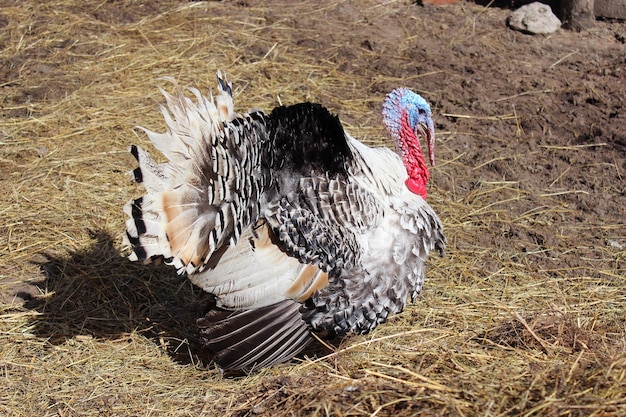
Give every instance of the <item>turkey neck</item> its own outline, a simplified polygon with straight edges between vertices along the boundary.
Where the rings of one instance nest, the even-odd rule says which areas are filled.
[[[429,170],[424,158],[419,139],[410,125],[407,111],[402,111],[398,125],[398,130],[395,132],[390,132],[401,152],[401,155],[409,178],[405,182],[406,186],[414,193],[426,198],[427,192],[426,185],[429,179]]]
[[[362,186],[381,196],[396,196],[402,194],[403,181],[406,177],[406,172],[402,165],[398,153],[386,147],[369,147],[347,134],[348,142],[353,154],[354,162],[349,165],[350,174],[355,179],[360,182]]]

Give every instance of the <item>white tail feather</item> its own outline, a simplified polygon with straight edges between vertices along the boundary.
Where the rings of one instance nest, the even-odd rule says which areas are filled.
[[[259,132],[249,127],[253,120],[246,118],[235,125],[228,125],[238,116],[234,111],[231,86],[218,72],[218,94],[207,99],[195,88],[188,89],[195,97],[195,101],[186,96],[173,79],[165,78],[177,87],[172,94],[160,89],[167,103],[161,109],[167,128],[164,134],[143,128],[151,142],[169,161],[159,165],[149,154],[139,147],[132,147],[131,151],[140,165],[133,173],[136,181],[143,184],[148,194],[127,204],[124,211],[131,217],[127,222],[127,242],[134,248],[130,259],[151,259],[162,255],[181,272],[190,274],[202,269],[216,249],[229,242],[234,243],[243,227],[241,212],[248,209],[251,193],[242,187],[249,184],[253,169],[259,169],[258,164],[249,158],[239,162],[237,154],[248,156],[257,145]],[[243,138],[244,134],[257,136]]]

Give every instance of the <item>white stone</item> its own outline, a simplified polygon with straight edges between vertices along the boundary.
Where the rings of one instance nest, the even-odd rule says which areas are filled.
[[[549,6],[538,2],[534,2],[523,6],[512,12],[507,21],[508,25],[512,28],[524,32],[534,34],[545,34],[552,33],[559,29],[561,25],[561,21],[556,17]]]

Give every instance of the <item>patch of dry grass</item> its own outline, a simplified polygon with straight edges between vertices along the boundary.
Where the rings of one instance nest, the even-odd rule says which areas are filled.
[[[571,249],[576,228],[590,226],[564,222],[552,242],[524,246],[506,233],[532,233],[535,226],[567,211],[548,191],[539,204],[521,215],[511,213],[510,206],[530,199],[517,182],[479,180],[471,192],[449,192],[437,187],[438,179],[453,183],[462,159],[451,151],[460,132],[442,131],[439,136],[444,156],[434,173],[430,201],[445,222],[449,243],[448,257],[432,260],[426,290],[417,303],[367,336],[352,337],[315,358],[267,369],[246,377],[224,378],[203,353],[193,323],[202,312],[202,296],[167,267],[132,265],[122,254],[123,203],[139,192],[124,173],[135,165],[126,150],[130,143],[147,143],[146,137],[131,130],[137,123],[157,130],[163,125],[157,108],[159,77],[167,75],[205,90],[214,85],[214,71],[221,67],[235,82],[236,100],[241,109],[256,106],[268,109],[281,102],[318,101],[338,112],[351,132],[371,144],[384,137],[377,110],[386,89],[407,81],[419,88],[420,77],[442,76],[442,72],[382,75],[358,59],[373,54],[367,44],[346,45],[342,36],[388,14],[405,12],[410,5],[392,1],[385,9],[376,3],[327,2],[322,8],[292,3],[276,6],[222,2],[72,2],[57,0],[41,4],[4,1],[0,10],[0,188],[6,191],[0,205],[0,412],[5,416],[135,415],[372,415],[623,415],[626,408],[626,357],[624,248],[592,242],[576,264],[548,260]],[[624,241],[623,222],[599,224],[611,241]],[[391,61],[410,45],[402,42],[386,53]],[[516,124],[516,115],[487,115],[493,120]],[[489,30],[483,28],[476,40],[490,46]],[[474,20],[460,30],[468,36],[475,34]],[[329,29],[326,37],[318,39],[319,26]],[[469,8],[475,19],[483,13]],[[361,13],[349,20],[351,9]],[[373,30],[394,30],[376,25]]]

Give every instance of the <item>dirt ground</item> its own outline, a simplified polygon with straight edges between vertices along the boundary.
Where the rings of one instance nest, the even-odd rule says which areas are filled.
[[[510,10],[467,3],[437,7],[402,1],[230,2],[135,1],[31,2],[0,0],[0,187],[5,191],[0,239],[0,377],[0,414],[7,415],[417,415],[626,415],[626,23],[601,21],[581,34],[562,30],[548,36],[533,36],[509,30],[504,23]],[[402,84],[419,92],[432,104],[437,134],[436,166],[432,170],[429,200],[445,224],[449,242],[447,258],[432,260],[424,293],[416,305],[369,336],[350,338],[342,343],[347,353],[285,366],[241,379],[222,379],[200,347],[193,322],[203,309],[202,295],[166,268],[129,264],[122,255],[123,203],[141,192],[123,174],[135,165],[125,151],[129,144],[147,141],[133,126],[162,129],[158,110],[160,77],[169,74],[204,91],[214,86],[214,72],[224,68],[235,83],[236,104],[242,109],[308,100],[320,102],[336,112],[352,134],[373,145],[386,138],[379,118],[383,95]]]

